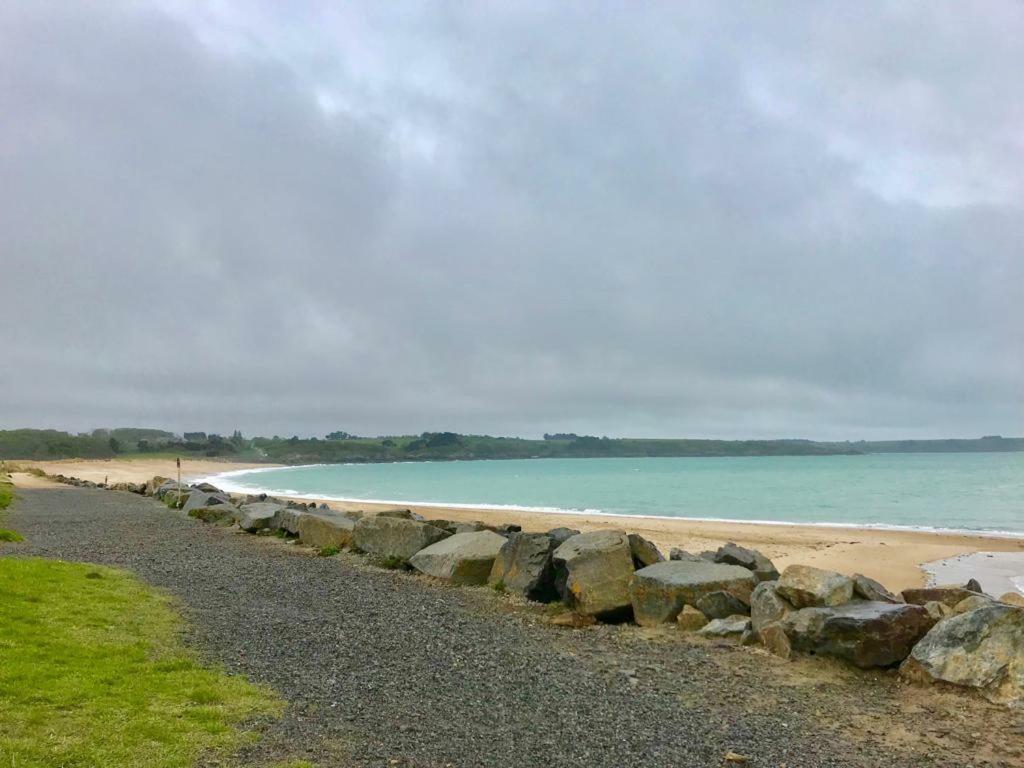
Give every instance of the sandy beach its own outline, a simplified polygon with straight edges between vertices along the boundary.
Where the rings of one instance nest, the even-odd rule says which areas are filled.
[[[728,540],[759,549],[772,558],[780,569],[797,562],[847,573],[861,572],[896,590],[923,585],[928,577],[923,564],[978,552],[1001,553],[1024,553],[1024,539],[910,531],[895,531],[847,527],[737,523],[667,518],[646,518],[508,510],[408,506],[428,518],[442,518],[461,522],[518,523],[525,530],[547,530],[561,525],[587,531],[599,528],[622,528],[642,535],[656,543],[664,553],[676,546],[693,552],[717,548]],[[16,463],[22,466],[35,466],[51,474],[62,474],[100,482],[143,482],[157,475],[173,477],[176,471],[173,459],[75,460]],[[191,480],[217,473],[273,465],[190,459],[182,461],[182,479]],[[373,512],[394,506],[318,499],[337,509]],[[39,483],[30,475],[15,476],[15,484]],[[985,587],[984,560],[977,560],[979,571],[976,575]]]

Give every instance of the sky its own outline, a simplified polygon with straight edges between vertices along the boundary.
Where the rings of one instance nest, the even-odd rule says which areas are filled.
[[[1024,434],[1024,4],[1013,0],[834,3],[809,2],[265,2],[0,0],[0,428],[136,426],[306,436],[340,430],[369,435],[437,430],[530,436],[565,431],[608,436],[853,439]]]

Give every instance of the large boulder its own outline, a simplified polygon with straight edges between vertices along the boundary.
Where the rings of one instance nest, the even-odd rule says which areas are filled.
[[[580,530],[572,529],[566,527],[557,527],[548,531],[547,535],[551,537],[555,543],[556,548],[573,536],[580,534]]]
[[[902,591],[902,597],[906,603],[921,605],[934,601],[942,603],[951,608],[953,608],[964,599],[980,594],[964,586],[954,585],[939,585],[930,587],[906,589]]]
[[[378,515],[361,519],[354,525],[352,543],[355,548],[368,554],[379,558],[402,562],[407,561],[419,551],[435,543],[452,535],[449,531],[434,527],[424,522],[401,518]]]
[[[302,517],[310,512],[308,510],[298,507],[288,506],[282,510],[278,516],[277,525],[280,530],[292,536],[299,536],[299,522]],[[321,510],[325,512],[330,510]]]
[[[461,584],[482,584],[486,582],[499,552],[506,542],[505,537],[488,530],[459,533],[443,539],[415,553],[408,561],[411,566],[422,573]]]
[[[663,561],[665,558],[653,543],[639,535],[631,532],[628,536],[631,552],[635,568],[638,569]]]
[[[879,602],[897,603],[903,602],[887,589],[881,583],[862,574],[854,574],[852,578],[854,585],[854,595],[865,600]]]
[[[758,581],[773,581],[779,579],[779,573],[771,560],[757,550],[746,548],[730,542],[714,552],[714,562],[741,566],[753,572]]]
[[[492,586],[501,585],[508,591],[539,602],[551,602],[559,597],[554,582],[553,552],[559,544],[551,535],[542,533],[512,533],[503,544],[494,563],[487,582]]]
[[[702,613],[710,619],[721,619],[737,615],[748,615],[751,607],[727,591],[716,591],[707,594],[698,599],[696,606]]]
[[[185,499],[184,503],[181,508],[186,514],[195,509],[212,507],[218,505],[230,503],[230,499],[226,494],[218,493],[210,493],[203,491],[192,491]]]
[[[756,585],[751,595],[750,610],[753,631],[760,633],[766,626],[780,621],[793,610],[792,606],[777,594],[778,581],[763,581]]]
[[[833,607],[814,607],[801,609],[786,616],[781,624],[794,649],[843,658],[862,668],[892,665],[905,659],[914,646],[933,625],[934,621],[922,606],[872,601],[856,601]]]
[[[1024,596],[1018,591],[1004,593],[999,599],[1000,602],[1020,607],[1024,607]]]
[[[739,566],[720,564],[700,559],[690,560],[670,560],[654,564],[636,572],[630,585],[629,592],[635,619],[640,625],[651,626],[675,620],[685,604],[697,607],[700,599],[714,592],[725,592],[744,604],[749,605],[750,596],[756,582],[754,575],[746,569]]]
[[[286,508],[282,505],[271,502],[259,502],[240,506],[238,520],[239,527],[248,532],[255,532],[274,529],[278,527],[279,516]]]
[[[354,532],[357,521],[339,512],[320,510],[308,510],[299,514],[297,518],[296,530],[301,544],[320,549],[331,547],[344,548],[352,545]]]
[[[949,617],[936,624],[916,646],[900,670],[906,678],[919,682],[941,682],[978,689],[990,701],[1024,707],[1024,608],[994,603],[959,615]]]
[[[170,494],[176,495],[180,492],[183,498],[193,490],[186,484],[179,484],[173,480],[164,480],[162,483],[154,488],[152,495],[162,501]],[[154,478],[154,482],[160,478]]]
[[[218,504],[208,507],[199,507],[190,509],[187,513],[190,517],[201,520],[208,523],[212,523],[222,525],[232,525],[237,521],[241,513],[239,509],[233,504]]]
[[[952,615],[957,615],[971,611],[981,607],[984,607],[997,601],[989,596],[982,594],[976,594],[966,598],[955,605],[951,611]]]
[[[567,605],[578,613],[612,620],[627,617],[631,608],[629,586],[634,570],[632,554],[627,535],[622,530],[597,530],[571,536],[552,553],[556,577],[556,588]]]
[[[800,608],[822,606],[837,606],[852,600],[854,586],[852,580],[838,573],[803,565],[789,565],[779,579],[776,589],[778,594],[794,606]]]

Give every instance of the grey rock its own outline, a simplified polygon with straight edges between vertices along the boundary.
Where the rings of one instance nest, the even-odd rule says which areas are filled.
[[[644,626],[650,626],[675,620],[685,604],[697,607],[699,599],[713,592],[724,591],[748,605],[755,583],[755,576],[749,571],[739,566],[720,564],[698,559],[660,562],[637,571],[629,587],[629,593],[636,622]]]
[[[160,485],[154,488],[152,495],[163,501],[168,494],[176,494],[180,491],[183,497],[192,491],[186,484],[179,484],[175,481],[171,480],[164,480]]]
[[[892,665],[905,659],[914,646],[935,623],[922,606],[869,601],[855,601],[834,607],[814,607],[801,609],[786,616],[781,623],[794,649],[846,659],[861,668]]]
[[[420,550],[450,536],[449,532],[420,521],[378,515],[364,518],[355,523],[353,534],[353,546],[370,555],[381,558],[407,561]]]
[[[929,601],[923,606],[934,621],[939,621],[952,614],[953,609],[942,603],[935,601]]]
[[[731,636],[740,637],[746,632],[750,630],[751,623],[749,617],[740,615],[725,618],[712,620],[697,633],[705,636],[722,637],[727,637]]]
[[[302,516],[309,512],[300,508],[290,507],[286,507],[279,515],[277,521],[277,525],[279,529],[292,536],[299,536],[299,522]],[[329,508],[322,511],[330,512]]]
[[[777,593],[778,581],[763,581],[756,585],[751,595],[750,608],[753,629],[759,633],[768,625],[780,621],[793,610],[792,606]]]
[[[200,507],[191,509],[186,513],[191,517],[209,523],[224,525],[233,525],[238,519],[240,515],[240,510],[234,505],[229,503],[227,504],[219,504],[208,507]]]
[[[628,617],[631,609],[629,587],[634,569],[628,537],[622,530],[597,530],[571,536],[552,553],[556,577],[556,588],[566,604],[578,613],[612,620]]]
[[[854,595],[865,600],[879,602],[897,603],[902,602],[899,598],[884,587],[881,583],[862,574],[854,574],[852,578],[854,585]]]
[[[952,608],[964,599],[977,595],[977,592],[958,585],[940,585],[929,587],[908,589],[901,592],[906,603],[918,605],[922,605],[932,601],[940,602]]]
[[[942,682],[976,689],[990,701],[1015,706],[1024,706],[1024,609],[1000,603],[991,604],[948,618],[936,624],[916,646],[901,668],[901,673],[905,678],[919,682]]]
[[[728,592],[722,591],[714,591],[699,598],[696,605],[697,609],[710,619],[722,619],[731,616],[748,614],[751,607]]]
[[[471,522],[456,523],[449,527],[445,528],[445,530],[450,530],[455,534],[476,532],[493,529],[481,522],[475,521]]]
[[[741,566],[753,572],[759,581],[772,581],[779,579],[779,573],[771,560],[757,550],[742,547],[730,541],[714,554],[714,562]]]
[[[375,513],[375,516],[380,517],[411,520],[415,518],[411,510],[407,509],[392,509],[380,511]]]
[[[257,502],[259,503],[241,505],[238,520],[239,527],[248,532],[255,532],[263,530],[271,530],[278,527],[279,515],[285,511],[285,506],[271,502]]]
[[[852,599],[854,586],[852,580],[838,573],[803,565],[789,565],[779,578],[776,589],[778,594],[797,608],[840,605]]]
[[[459,533],[443,539],[422,549],[409,558],[409,564],[422,573],[461,584],[482,584],[486,582],[499,552],[506,542],[506,538],[489,530]]]
[[[995,602],[995,599],[983,594],[977,594],[966,598],[955,605],[951,611],[952,615],[958,615],[982,607],[989,605]]]
[[[319,549],[330,547],[344,548],[352,546],[354,532],[357,521],[343,513],[330,511],[324,512],[307,510],[298,514],[296,525],[297,534],[302,544]]]
[[[1024,607],[1024,596],[1019,592],[1014,591],[1005,593],[999,598],[1000,602],[1020,607]]]
[[[699,560],[704,560],[698,555],[696,555],[679,548],[673,547],[670,551],[669,559],[674,561],[677,560],[688,560],[692,561]]]
[[[508,537],[495,559],[488,581],[491,586],[503,585],[507,591],[540,602],[551,602],[559,597],[554,582],[553,551],[560,545],[550,534],[536,533],[512,533]]]
[[[195,509],[212,507],[218,505],[225,504],[229,504],[230,500],[227,495],[218,493],[215,494],[202,491],[192,491],[185,499],[182,509],[186,514]]]
[[[631,532],[628,536],[631,552],[635,568],[638,569],[661,562],[665,559],[661,553],[653,543],[639,535]]]
[[[781,658],[788,660],[792,658],[792,647],[788,637],[781,623],[775,622],[762,627],[758,633],[759,638],[766,649],[771,653]]]
[[[556,548],[573,536],[580,534],[580,530],[572,529],[566,527],[558,527],[548,531],[547,535],[551,537],[555,543]]]
[[[698,630],[705,626],[709,620],[702,612],[690,605],[685,605],[676,618],[677,625],[680,630],[689,632]]]

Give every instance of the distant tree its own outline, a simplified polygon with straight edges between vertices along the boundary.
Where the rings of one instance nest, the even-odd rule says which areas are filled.
[[[150,451],[150,445],[148,440],[142,439],[137,442],[137,451],[144,453]]]
[[[353,439],[357,436],[344,431],[336,431],[330,433],[325,436],[325,439],[330,440],[342,440]]]
[[[115,437],[110,437],[108,443],[111,451],[116,454],[121,452],[121,446],[119,441]]]
[[[207,436],[205,432],[185,432],[183,435],[184,440],[187,442],[204,442],[207,440]]]
[[[435,448],[460,444],[460,435],[453,432],[438,432],[434,433],[428,432],[423,432],[421,437],[427,447]]]

